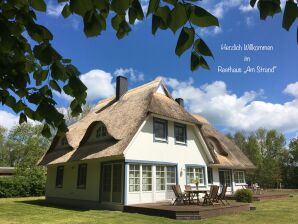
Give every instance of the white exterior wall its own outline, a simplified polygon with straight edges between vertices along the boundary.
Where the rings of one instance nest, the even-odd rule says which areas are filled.
[[[205,155],[202,144],[200,142],[193,126],[187,124],[187,145],[183,145],[175,144],[174,133],[174,121],[168,121],[168,142],[154,142],[153,131],[153,116],[148,116],[148,117],[139,131],[129,146],[124,153],[126,163],[132,162],[139,164],[152,164],[152,176],[153,184],[152,182],[153,192],[128,192],[129,177],[128,164],[127,165],[126,174],[126,204],[131,204],[151,202],[162,201],[162,200],[174,198],[172,191],[164,191],[158,192],[155,190],[156,186],[155,179],[155,165],[162,164],[177,164],[177,182],[183,190],[186,183],[186,166],[191,165],[203,167],[205,172],[205,181],[207,185],[207,167],[208,161]]]
[[[238,189],[243,189],[244,186],[246,186],[246,180],[245,183],[235,183],[234,176],[234,171],[236,171],[237,170],[232,170],[230,169],[232,177],[232,185],[231,190],[227,192],[227,194],[231,194],[235,193]],[[211,185],[215,185],[220,186],[219,174],[219,170],[221,170],[221,168],[213,167],[212,168],[213,178],[213,182],[212,184],[208,184],[209,188]]]
[[[46,193],[46,197],[62,198],[82,200],[95,201],[99,202],[99,192],[100,186],[99,188],[100,178],[100,161],[96,160],[89,160],[87,161],[75,162],[64,164],[60,164],[64,166],[63,185],[62,189],[55,186],[56,182],[56,175],[57,165],[51,165],[47,167],[47,172]],[[82,163],[87,163],[87,170],[86,189],[78,189],[77,187],[78,165]]]

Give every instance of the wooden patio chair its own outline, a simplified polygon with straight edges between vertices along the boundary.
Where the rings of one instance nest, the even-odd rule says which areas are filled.
[[[219,195],[218,193],[218,201],[219,201],[224,205],[229,205],[229,203],[226,199],[227,185],[223,185],[222,189],[220,193]]]
[[[190,196],[189,200],[193,203],[194,203],[195,194],[194,193],[190,193],[189,198]],[[192,189],[191,185],[185,185],[185,191],[192,190]],[[187,194],[189,194],[188,192]],[[197,200],[199,200],[198,198]]]
[[[211,205],[215,206],[216,205],[220,205],[220,204],[218,200],[218,196],[219,186],[215,185],[211,185],[210,192],[210,193],[205,195],[204,198],[203,204],[206,205]]]
[[[175,198],[176,196],[174,203],[173,201],[173,205],[177,205],[175,204],[180,203],[186,204],[188,200],[188,197],[183,193],[182,193],[180,185],[172,185],[172,189],[175,195]]]

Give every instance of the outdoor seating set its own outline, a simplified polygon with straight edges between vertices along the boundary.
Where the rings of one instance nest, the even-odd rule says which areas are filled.
[[[191,205],[195,204],[204,206],[209,205],[229,205],[228,201],[225,198],[227,189],[226,185],[222,186],[221,192],[219,194],[219,186],[215,185],[211,185],[210,190],[196,189],[191,189],[193,188],[189,185],[185,185],[185,191],[183,192],[182,193],[180,185],[173,185],[172,188],[176,198],[173,204],[174,205]],[[200,196],[200,194],[204,194],[202,202],[200,200],[199,194]]]
[[[253,183],[255,184],[248,185],[244,185],[241,187],[245,189],[249,189],[254,193],[252,194],[261,195],[263,193],[264,189],[261,188],[258,183]]]

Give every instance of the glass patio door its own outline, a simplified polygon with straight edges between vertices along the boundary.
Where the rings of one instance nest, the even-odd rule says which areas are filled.
[[[102,176],[102,190],[101,199],[103,202],[107,202],[122,203],[123,181],[123,164],[121,163],[115,163],[111,164],[105,164],[103,165]]]
[[[227,191],[231,192],[232,190],[232,179],[231,170],[219,170],[219,174],[220,186],[226,185],[227,187]]]

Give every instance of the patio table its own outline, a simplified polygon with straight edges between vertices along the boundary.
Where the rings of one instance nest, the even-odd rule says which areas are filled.
[[[208,194],[208,190],[197,189],[193,189],[191,190],[185,190],[185,194],[186,192],[188,199],[190,205],[191,201],[191,195],[194,194],[195,194],[197,199],[197,203],[198,205],[200,204],[199,199],[199,194],[201,193],[205,195]],[[202,202],[202,206],[203,204],[205,202]]]

